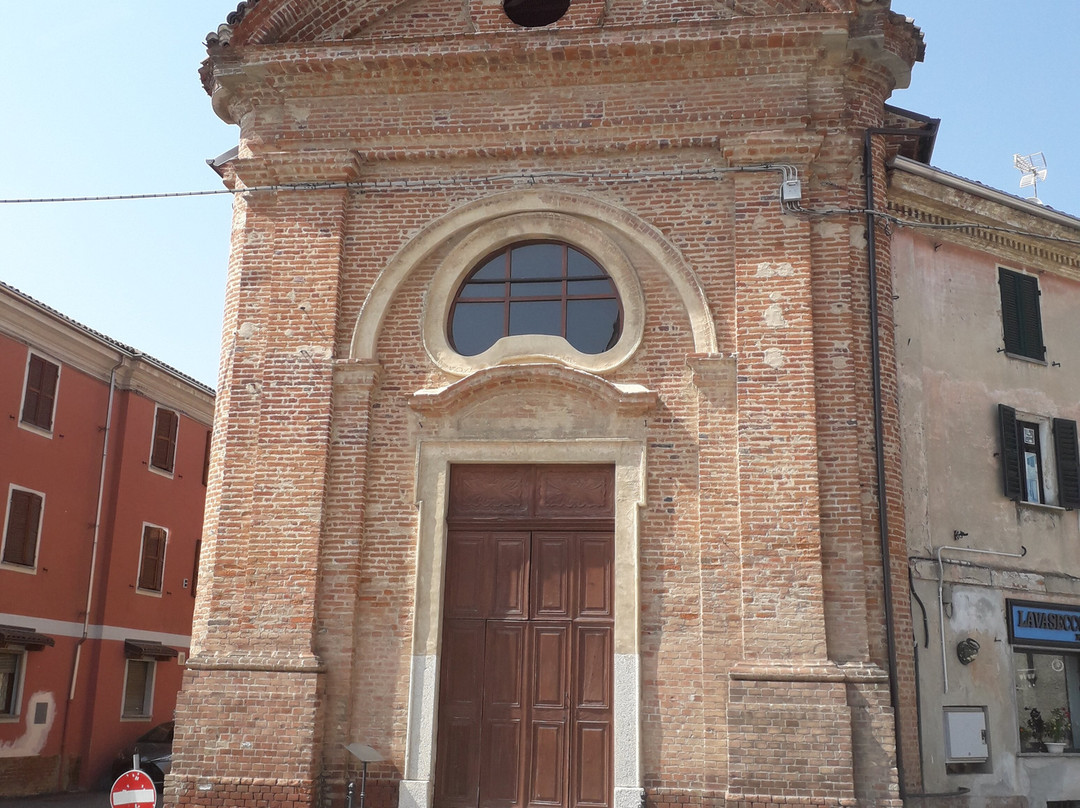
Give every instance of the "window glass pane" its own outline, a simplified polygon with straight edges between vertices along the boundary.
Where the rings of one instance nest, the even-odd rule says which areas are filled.
[[[609,280],[572,281],[569,282],[568,294],[571,296],[615,296],[614,284]]]
[[[606,274],[592,259],[577,250],[570,248],[568,252],[568,271],[567,273],[569,277],[583,277],[601,275]]]
[[[475,279],[488,280],[506,278],[506,263],[507,259],[505,251],[492,258],[480,268],[473,273],[470,277]]]
[[[511,295],[513,298],[552,297],[561,300],[562,295],[563,285],[561,281],[547,282],[518,283],[511,284]]]
[[[563,276],[563,260],[564,246],[556,244],[530,244],[514,248],[512,252],[511,277],[516,279],[523,278],[559,278]]]
[[[152,682],[152,675],[151,662],[138,660],[127,660],[127,677],[124,696],[123,716],[132,717],[148,715],[148,696]]]
[[[619,305],[617,300],[608,299],[604,300],[570,300],[567,305],[567,339],[574,348],[586,354],[599,354],[609,349],[616,343],[621,332],[621,323],[619,313]]]
[[[537,334],[562,336],[562,318],[561,303],[556,301],[550,302],[526,302],[512,303],[510,309],[509,335],[520,335]]]
[[[475,300],[480,299],[496,300],[500,301],[504,299],[505,295],[505,283],[482,284],[476,283],[469,283],[459,292],[459,299]]]
[[[1013,655],[1016,673],[1017,713],[1021,742],[1021,751],[1030,752],[1046,751],[1045,742],[1064,742],[1067,749],[1074,746],[1072,722],[1069,704],[1070,683],[1074,688],[1077,671],[1077,658],[1072,655],[1016,650]]]
[[[505,308],[503,303],[467,303],[459,302],[454,309],[450,338],[452,346],[463,356],[473,356],[481,353],[489,348],[504,335],[504,312]]]
[[[620,305],[615,284],[598,264],[582,252],[560,243],[528,243],[511,246],[498,255],[488,259],[470,275],[457,294],[448,329],[451,344],[462,356],[480,355],[504,336],[538,335],[565,336],[579,350],[590,353],[602,353],[614,345],[621,333]],[[512,283],[505,283],[505,263],[509,255]],[[565,323],[576,318],[577,322],[569,327]]]
[[[1026,499],[1032,502],[1041,502],[1038,456],[1030,452],[1024,452],[1024,469],[1026,489],[1027,494]]]
[[[15,696],[20,654],[8,652],[0,652],[0,715],[14,715],[16,711]]]

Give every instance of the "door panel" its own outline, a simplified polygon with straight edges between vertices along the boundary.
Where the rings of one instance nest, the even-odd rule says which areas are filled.
[[[488,620],[487,624],[483,692],[483,715],[481,721],[481,779],[478,805],[484,808],[521,805],[520,770],[522,743],[523,708],[526,635],[529,627],[526,621],[502,621]]]
[[[459,467],[452,468],[444,602],[434,808],[611,808],[613,786],[613,534],[612,529],[614,479],[611,467],[511,467],[509,477],[502,467],[471,467],[454,483]],[[574,524],[560,527],[557,519],[573,517]]]
[[[487,581],[474,576],[476,570],[484,568],[488,541],[485,533],[452,531],[448,534],[446,568],[446,591],[444,599],[444,619],[469,618],[486,618],[490,598]]]
[[[611,664],[605,664],[612,656],[612,626],[576,625],[576,647],[574,653],[576,679],[575,690],[575,709],[610,710],[613,688]]]
[[[609,722],[594,723],[581,721],[575,725],[574,747],[571,754],[573,786],[569,804],[580,808],[606,808],[609,804],[612,787],[612,751],[611,728]]]
[[[460,620],[447,623],[444,636],[444,662],[441,672],[440,691],[439,764],[436,780],[436,789],[442,796],[442,804],[448,808],[465,808],[476,805],[480,772],[480,751],[485,635],[484,620]]]
[[[492,586],[494,590],[494,599],[490,616],[507,618],[514,617],[525,619],[528,615],[527,588],[529,573],[529,553],[530,537],[528,533],[500,534],[493,541],[493,557],[491,565],[494,571]],[[482,577],[476,573],[480,570],[489,568],[485,566],[477,566],[470,571],[474,582]]]
[[[613,536],[609,534],[581,534],[576,544],[578,552],[577,598],[578,610],[576,616],[594,618],[613,618]]]
[[[532,738],[532,745],[529,762],[529,806],[561,806],[565,804],[566,794],[566,726],[564,722],[553,722],[537,721],[533,723]]]
[[[568,619],[572,616],[570,606],[571,589],[570,584],[570,536],[565,534],[535,533],[533,539],[532,553],[533,557],[532,601],[534,605],[531,616],[535,618],[552,619],[559,618]]]

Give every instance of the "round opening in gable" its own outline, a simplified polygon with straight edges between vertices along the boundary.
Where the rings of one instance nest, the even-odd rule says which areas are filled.
[[[509,19],[517,25],[530,28],[547,26],[554,23],[564,16],[571,4],[571,0],[503,0],[503,9]]]

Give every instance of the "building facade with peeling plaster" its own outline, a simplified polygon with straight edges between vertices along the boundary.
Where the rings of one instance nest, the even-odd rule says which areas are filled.
[[[899,157],[890,173],[889,208],[906,223],[891,236],[904,492],[921,722],[922,766],[927,792],[961,795],[964,805],[1071,807],[1080,799],[1080,761],[1077,757],[1076,718],[1080,718],[1080,492],[1076,424],[1080,417],[1080,377],[1072,363],[1080,338],[1080,219]]]

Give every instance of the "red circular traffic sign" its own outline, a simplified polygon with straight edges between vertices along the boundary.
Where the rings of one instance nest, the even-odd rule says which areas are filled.
[[[110,805],[114,808],[155,808],[157,800],[157,795],[155,787],[150,777],[144,772],[140,770],[131,770],[121,775],[115,782],[110,791]]]

